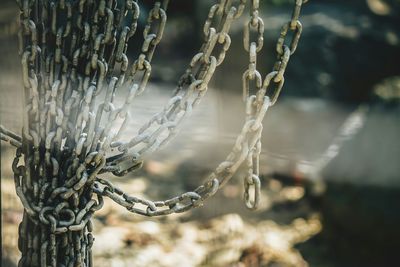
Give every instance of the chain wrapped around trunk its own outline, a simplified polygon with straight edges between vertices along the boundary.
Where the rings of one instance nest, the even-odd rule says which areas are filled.
[[[17,193],[24,207],[24,217],[19,229],[19,246],[22,256],[18,266],[92,266],[91,249],[93,242],[91,218],[94,212],[102,207],[105,195],[132,212],[148,216],[164,215],[177,212],[182,212],[198,206],[228,181],[244,162],[247,170],[244,182],[246,207],[256,209],[260,198],[259,159],[261,147],[262,121],[268,108],[275,104],[284,83],[284,73],[290,57],[295,51],[302,29],[299,19],[300,9],[305,0],[296,0],[291,20],[283,26],[276,47],[278,58],[273,70],[263,79],[256,66],[257,54],[263,47],[264,24],[259,14],[259,0],[251,0],[249,18],[244,30],[244,48],[249,54],[249,64],[243,75],[243,97],[246,107],[245,122],[231,152],[202,185],[191,191],[164,201],[152,201],[129,196],[97,174],[109,172],[121,176],[140,167],[144,158],[169,142],[176,134],[177,128],[198,104],[207,91],[208,85],[216,69],[223,61],[231,43],[229,32],[232,22],[241,16],[246,6],[246,0],[221,0],[211,7],[203,28],[204,40],[199,52],[194,55],[188,67],[179,80],[175,92],[162,111],[156,114],[139,129],[138,133],[126,141],[121,139],[130,121],[130,105],[135,97],[144,91],[151,74],[151,61],[157,46],[162,38],[167,19],[168,0],[157,1],[149,12],[143,34],[143,42],[138,57],[132,61],[127,58],[128,41],[136,32],[140,11],[138,0],[17,0],[20,10],[20,30],[19,35],[24,91],[25,110],[23,120],[22,136],[0,127],[0,138],[16,147],[16,156],[12,165]],[[115,96],[120,90],[129,92],[125,102],[119,107],[115,102]],[[250,90],[250,83],[254,80],[255,89]],[[251,39],[252,31],[256,33],[256,40]]]

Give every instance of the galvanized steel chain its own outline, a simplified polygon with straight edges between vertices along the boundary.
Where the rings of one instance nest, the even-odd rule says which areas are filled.
[[[16,156],[13,163],[16,191],[24,207],[24,219],[20,226],[19,245],[22,255],[19,266],[91,266],[91,248],[93,241],[91,219],[93,213],[103,206],[103,196],[92,191],[93,184],[106,162],[106,151],[101,148],[108,142],[109,134],[100,125],[102,111],[107,112],[125,119],[126,123],[129,117],[127,107],[115,108],[112,103],[116,90],[126,87],[130,90],[130,97],[126,104],[135,96],[132,91],[139,93],[145,89],[151,70],[151,59],[157,45],[161,39],[166,20],[165,10],[169,1],[156,2],[148,17],[144,32],[144,39],[139,58],[130,65],[126,53],[129,39],[135,34],[140,13],[138,2],[131,0],[120,1],[114,0],[17,0],[21,11],[20,22],[21,26],[19,35],[26,110],[23,117],[22,137],[1,128],[1,139],[9,142],[17,148]],[[97,108],[96,100],[101,97],[105,99],[102,108]],[[126,26],[126,17],[130,17],[130,25]]]
[[[219,188],[228,182],[249,155],[249,151],[255,147],[259,141],[262,131],[262,126],[259,122],[265,114],[270,104],[267,99],[263,107],[256,111],[253,108],[255,98],[249,98],[246,107],[246,113],[255,115],[253,116],[248,116],[241,132],[237,138],[234,146],[231,152],[223,162],[218,165],[214,172],[210,174],[205,183],[201,185],[192,191],[184,193],[180,195],[164,201],[152,201],[128,195],[108,181],[98,178],[94,185],[94,192],[109,197],[117,203],[126,208],[132,212],[148,216],[156,216],[182,212],[198,206],[202,204],[204,200],[215,194]]]
[[[180,79],[174,95],[167,104],[162,111],[156,114],[146,123],[139,129],[138,134],[133,137],[127,142],[122,142],[114,138],[115,142],[110,143],[111,148],[117,148],[121,153],[118,159],[106,165],[107,170],[111,170],[116,175],[122,175],[139,165],[143,158],[167,144],[176,134],[177,128],[184,118],[190,115],[191,111],[200,101],[207,91],[208,85],[217,67],[223,62],[226,52],[230,48],[231,40],[229,34],[231,24],[234,20],[239,18],[243,12],[246,1],[242,0],[235,3],[231,0],[222,0],[210,8],[209,13],[203,28],[204,36],[204,41],[198,53],[194,55],[187,69]]]
[[[264,25],[263,21],[259,16],[259,0],[252,0],[250,11],[251,16],[247,24],[244,29],[244,48],[249,54],[249,67],[243,74],[243,98],[246,102],[249,99],[254,99],[253,107],[256,111],[252,114],[246,114],[256,120],[254,127],[262,127],[261,122],[264,115],[259,113],[259,110],[263,110],[265,105],[272,106],[276,103],[284,83],[284,74],[291,55],[295,52],[298,43],[302,32],[302,25],[299,20],[300,11],[303,3],[307,0],[296,0],[292,13],[291,20],[284,24],[281,30],[276,46],[277,60],[274,65],[273,71],[267,74],[263,80],[257,68],[257,53],[261,51],[263,45]],[[251,209],[257,208],[260,197],[259,160],[261,149],[261,140],[258,139],[256,145],[250,149],[249,153],[246,160],[247,173],[244,179],[244,198],[247,207]],[[252,80],[255,84],[255,94],[250,94],[250,83]],[[289,45],[286,41],[289,31],[294,33]],[[256,32],[256,39],[251,40],[250,35],[252,30]],[[253,200],[250,200],[251,190],[252,187]]]
[[[103,196],[109,197],[132,212],[149,216],[163,215],[185,211],[198,206],[228,181],[244,162],[247,169],[244,181],[246,205],[252,209],[257,207],[260,197],[259,158],[261,148],[262,120],[268,108],[276,102],[284,82],[284,72],[300,38],[302,27],[298,19],[303,0],[296,0],[291,20],[283,26],[276,47],[278,58],[273,70],[263,78],[257,69],[257,53],[263,48],[264,24],[259,15],[259,0],[251,0],[249,19],[244,30],[244,48],[249,54],[249,64],[243,75],[243,94],[246,107],[245,123],[229,155],[209,176],[205,183],[193,190],[164,201],[151,201],[129,196],[106,180],[99,178],[98,174],[108,172],[121,176],[141,166],[143,158],[163,146],[175,136],[177,127],[198,104],[207,91],[208,85],[217,68],[223,61],[231,43],[229,34],[232,22],[242,16],[247,0],[221,0],[211,7],[203,28],[204,40],[199,52],[194,55],[188,67],[180,79],[174,95],[161,112],[156,114],[140,128],[138,134],[127,141],[121,141],[122,134],[126,129],[131,117],[129,110],[133,99],[144,91],[151,73],[151,61],[156,47],[160,42],[166,25],[168,0],[156,1],[149,13],[143,33],[143,42],[138,58],[130,64],[127,54],[128,41],[136,33],[140,10],[138,2],[133,0],[17,0],[21,13],[20,19],[21,29],[19,35],[26,110],[23,119],[22,137],[1,127],[0,138],[17,147],[13,168],[16,190],[25,210],[23,222],[20,226],[20,248],[22,256],[19,266],[90,266],[93,240],[90,218],[103,204]],[[115,94],[122,89],[128,89],[128,96],[120,107],[116,107]],[[255,81],[255,93],[249,86]],[[253,31],[257,32],[254,40],[250,37]],[[109,152],[114,149],[118,150],[117,155]],[[294,36],[288,41],[290,31]],[[127,16],[130,21],[127,27]]]
[[[1,125],[0,126],[0,140],[7,142],[11,145],[18,148],[22,146],[21,141],[22,141],[22,137],[15,133],[9,130],[8,130]]]
[[[244,162],[247,169],[244,181],[244,197],[246,206],[251,209],[256,209],[259,203],[261,183],[259,176],[259,159],[261,148],[262,121],[268,109],[276,103],[284,82],[284,73],[291,55],[295,52],[300,36],[302,27],[299,18],[300,10],[304,0],[296,0],[292,15],[291,20],[283,26],[276,47],[278,59],[273,70],[265,76],[264,81],[256,67],[257,53],[263,48],[264,22],[259,16],[259,0],[251,0],[250,17],[244,29],[244,48],[249,54],[249,65],[243,76],[243,96],[246,106],[246,117],[244,127],[239,135],[231,152],[227,157],[209,176],[205,183],[193,190],[163,201],[153,201],[128,195],[108,181],[99,178],[94,185],[94,191],[110,198],[133,213],[149,216],[155,216],[183,212],[202,204],[204,200],[215,194],[217,190],[227,182]],[[211,55],[206,49],[211,49],[220,36],[222,45],[226,40],[221,33],[217,34],[215,28],[210,27],[212,19],[221,10],[227,10],[222,6],[227,2],[222,0],[211,8],[204,29],[207,42],[203,45],[200,53],[195,56],[191,63],[191,67],[205,56]],[[202,83],[201,80],[196,82],[196,76],[190,67],[182,78],[176,96],[180,93],[184,84],[192,81],[189,86],[189,92]],[[174,103],[181,103],[180,98],[176,98],[160,115],[155,116],[148,126],[156,121],[160,124],[169,122],[167,115]],[[225,14],[227,21],[239,16],[244,8],[245,1],[241,1],[238,10],[242,11]],[[123,150],[135,145],[140,142],[140,138],[134,140],[129,144],[119,144]],[[211,56],[209,60],[203,59],[205,63],[218,64],[217,58]],[[294,35],[289,45],[285,44],[289,31],[293,31]],[[255,93],[250,92],[249,82],[255,80]],[[255,41],[250,39],[250,30],[255,30],[257,34]],[[176,127],[172,123],[171,128]],[[206,64],[205,69],[210,67]],[[223,59],[222,55],[217,57]],[[140,133],[146,131],[141,129]]]

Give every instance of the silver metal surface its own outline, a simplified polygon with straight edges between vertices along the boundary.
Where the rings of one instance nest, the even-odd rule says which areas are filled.
[[[135,61],[130,62],[126,54],[129,40],[136,32],[140,9],[136,0],[119,1],[113,0],[81,0],[77,1],[17,0],[21,12],[19,34],[25,109],[21,137],[1,127],[1,139],[17,147],[15,158],[12,165],[17,193],[24,207],[24,217],[19,229],[19,247],[23,255],[18,266],[92,266],[91,249],[93,242],[91,219],[93,213],[102,207],[104,195],[134,213],[149,216],[155,216],[183,212],[200,205],[229,180],[243,163],[247,170],[244,179],[244,195],[246,206],[251,209],[257,208],[260,198],[259,162],[261,147],[262,121],[269,107],[274,105],[283,86],[285,69],[298,43],[302,28],[298,18],[303,1],[296,0],[292,17],[282,28],[276,47],[278,59],[272,72],[266,74],[264,80],[257,70],[257,54],[263,47],[264,24],[259,14],[259,0],[251,0],[250,15],[244,29],[243,43],[245,51],[249,52],[249,64],[243,75],[243,96],[246,108],[245,123],[231,151],[209,176],[206,182],[195,189],[166,200],[152,201],[128,195],[108,181],[97,176],[102,172],[122,176],[135,169],[140,168],[145,157],[167,144],[176,134],[177,128],[199,103],[206,93],[216,69],[223,61],[231,43],[229,33],[232,22],[242,16],[247,1],[221,0],[211,7],[203,28],[204,40],[199,52],[194,55],[187,69],[180,79],[174,94],[161,112],[154,114],[127,143],[120,140],[131,120],[130,108],[133,99],[144,91],[151,74],[151,61],[156,48],[162,38],[167,19],[166,12],[168,1],[156,2],[149,12],[143,35],[143,42],[140,53]],[[123,88],[129,92],[122,105],[118,106],[114,97]],[[290,31],[294,32],[292,39],[288,44],[286,39]],[[125,17],[132,19],[130,26],[124,26]],[[256,39],[252,41],[250,31],[256,31]],[[249,85],[254,79],[255,83],[254,91]]]

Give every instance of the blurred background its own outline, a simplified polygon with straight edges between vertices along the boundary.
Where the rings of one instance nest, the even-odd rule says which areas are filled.
[[[242,200],[242,175],[240,171],[231,181],[201,207],[183,214],[151,219],[132,214],[110,201],[95,216],[94,266],[247,266],[396,266],[400,244],[400,141],[400,0],[310,0],[302,9],[303,34],[296,52],[288,66],[285,85],[279,101],[267,114],[264,121],[263,148],[261,157],[262,187],[261,207],[255,212],[248,211]],[[181,128],[180,133],[166,148],[154,154],[140,170],[121,178],[107,177],[130,194],[156,200],[168,198],[196,187],[227,156],[244,121],[244,105],[241,99],[241,77],[248,64],[248,56],[243,48],[242,33],[248,11],[231,29],[232,44],[224,62],[217,70],[205,98]],[[171,0],[164,37],[154,55],[151,81],[145,93],[136,99],[131,112],[135,118],[128,132],[134,134],[144,122],[163,107],[192,57],[201,46],[203,25],[213,0]],[[0,119],[4,126],[19,133],[22,123],[22,87],[20,61],[17,48],[18,10],[13,0],[1,0],[0,7]],[[15,193],[11,168],[14,149],[1,143],[2,266],[17,266],[19,254],[17,247],[18,224],[22,217],[22,208]],[[261,2],[261,14],[265,24],[265,44],[258,61],[259,70],[263,76],[271,69],[276,57],[275,44],[281,27],[291,16],[292,0],[266,0]],[[141,33],[130,41],[129,57],[135,59],[142,41]],[[154,1],[142,1],[141,31]]]

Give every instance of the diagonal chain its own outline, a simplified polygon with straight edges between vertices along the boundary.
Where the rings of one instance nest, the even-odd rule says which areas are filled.
[[[135,60],[129,61],[127,54],[129,40],[137,33],[140,10],[138,0],[16,0],[20,10],[19,48],[21,53],[22,75],[26,110],[23,117],[22,137],[0,127],[0,138],[17,147],[16,154],[12,165],[17,193],[24,207],[24,218],[19,229],[19,247],[22,253],[19,266],[91,266],[91,249],[93,242],[91,218],[94,212],[102,207],[105,195],[132,212],[149,216],[164,215],[177,212],[182,212],[201,205],[203,201],[216,193],[219,188],[229,181],[243,163],[247,169],[244,181],[246,207],[256,209],[260,198],[259,159],[261,148],[262,121],[269,107],[275,104],[284,83],[284,74],[290,58],[295,51],[302,31],[299,15],[304,0],[296,0],[291,19],[283,26],[276,46],[277,61],[272,72],[266,74],[264,80],[257,69],[257,53],[262,50],[264,39],[264,24],[259,14],[259,0],[251,0],[249,19],[245,27],[243,36],[244,48],[249,54],[249,64],[243,75],[243,97],[246,107],[246,116],[244,125],[229,155],[209,176],[205,183],[193,190],[164,201],[152,201],[129,196],[106,180],[98,177],[100,173],[109,172],[121,176],[139,167],[145,157],[167,144],[176,134],[179,125],[199,103],[204,96],[217,67],[221,65],[231,44],[230,32],[231,24],[241,16],[245,8],[247,0],[221,0],[211,7],[203,27],[204,41],[180,79],[173,95],[161,112],[157,113],[139,129],[138,133],[125,142],[120,140],[130,121],[130,106],[135,98],[145,91],[152,69],[151,62],[157,46],[161,42],[167,19],[168,0],[155,1],[153,8],[149,11],[143,32],[143,41],[139,54]],[[115,95],[123,89],[128,92],[125,102],[119,106],[115,103]],[[250,83],[255,80],[255,93],[250,90]],[[255,30],[257,39],[251,41],[251,34]],[[116,149],[118,154],[110,152]]]
[[[7,142],[12,145],[18,148],[22,146],[21,141],[22,141],[22,137],[13,132],[9,130],[8,130],[1,125],[0,126],[0,140]]]
[[[247,170],[244,180],[244,197],[247,208],[256,209],[259,203],[260,197],[259,158],[261,150],[262,121],[269,107],[273,106],[278,98],[284,82],[284,73],[291,55],[295,52],[302,29],[299,17],[301,6],[306,1],[296,0],[291,20],[283,26],[276,47],[278,59],[272,71],[266,75],[263,81],[256,67],[257,53],[262,50],[264,27],[263,21],[259,16],[259,0],[251,0],[250,19],[244,29],[244,48],[249,54],[249,65],[243,76],[243,96],[246,106],[246,117],[244,125],[231,152],[226,158],[208,177],[205,183],[193,190],[163,201],[153,201],[130,196],[125,193],[108,181],[98,178],[94,184],[94,191],[104,196],[108,196],[117,203],[134,213],[149,216],[156,216],[182,212],[201,205],[203,201],[216,193],[219,188],[229,181],[240,166],[245,163]],[[210,27],[211,19],[206,21],[203,32],[208,36],[217,34],[215,28]],[[209,18],[213,17],[219,10],[227,10],[221,7],[226,1],[222,1],[210,9]],[[289,46],[285,43],[289,30],[294,32],[294,36]],[[249,84],[251,80],[255,80],[256,88],[256,93],[251,94]],[[257,37],[256,41],[250,41],[250,31],[253,29],[257,31]],[[154,121],[162,121],[164,115],[154,116]],[[190,71],[188,75],[184,75],[182,81],[195,75]],[[210,57],[209,62],[217,62],[216,58]],[[129,145],[134,145],[141,141],[137,139]],[[204,54],[194,58],[196,63]],[[125,144],[121,144],[123,149],[129,148]],[[197,81],[200,86],[202,81]],[[182,88],[177,88],[179,93]],[[228,21],[230,16],[226,15]],[[245,0],[240,3],[245,4]],[[165,112],[171,110],[167,108]],[[270,95],[266,95],[271,91]]]

